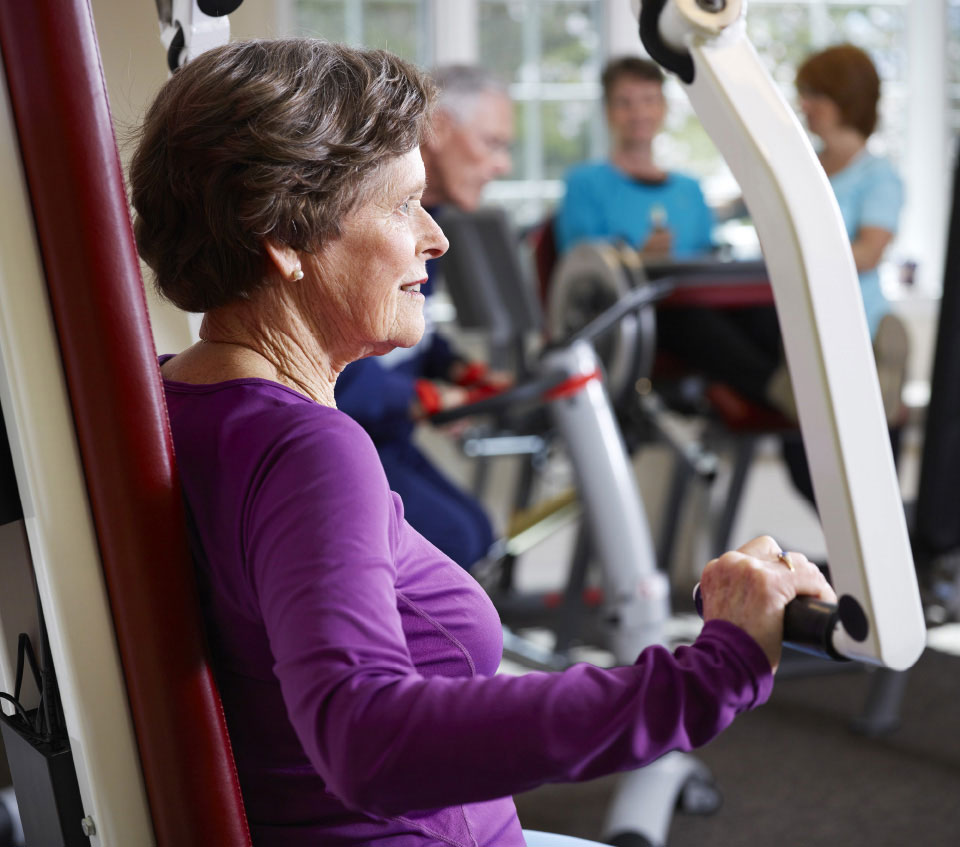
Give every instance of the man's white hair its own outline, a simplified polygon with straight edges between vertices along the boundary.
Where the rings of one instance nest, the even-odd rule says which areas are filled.
[[[480,95],[490,92],[508,96],[508,89],[504,82],[489,70],[472,65],[450,64],[437,67],[429,72],[439,91],[437,107],[452,115],[459,122],[467,121],[471,118],[477,100]]]

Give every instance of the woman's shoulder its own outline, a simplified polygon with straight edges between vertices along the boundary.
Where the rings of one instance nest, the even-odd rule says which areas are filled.
[[[257,427],[260,457],[254,475],[259,484],[271,479],[281,483],[281,488],[318,486],[329,494],[349,501],[355,496],[369,496],[374,487],[386,494],[388,487],[377,451],[369,435],[356,421],[337,409],[312,403],[273,406],[263,410],[249,425]]]
[[[369,436],[363,428],[347,414],[335,408],[319,404],[279,384],[253,384],[236,386],[237,407],[244,429],[259,431],[272,446],[287,445],[301,452],[317,453],[325,463],[338,465],[365,456],[376,456],[376,451]]]
[[[900,177],[898,172],[891,161],[885,156],[866,151],[851,165],[851,170],[858,172],[864,179],[879,179],[900,181]]]
[[[203,445],[228,443],[243,446],[244,454],[261,454],[293,449],[297,452],[314,452],[326,462],[339,463],[346,457],[375,456],[376,452],[368,435],[356,421],[337,409],[319,404],[299,392],[278,383],[255,377],[246,377],[206,384],[179,383],[169,379],[163,380],[177,452],[185,446],[203,450]]]

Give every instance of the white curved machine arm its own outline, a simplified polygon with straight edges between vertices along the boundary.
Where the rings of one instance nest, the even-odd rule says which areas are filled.
[[[834,584],[840,601],[838,617],[830,633],[833,649],[842,656],[905,670],[917,660],[925,645],[925,626],[905,520],[852,251],[833,191],[801,125],[764,68],[745,32],[745,0],[633,0],[644,45],[653,58],[680,77],[693,107],[738,180],[760,238],[778,312]]]
[[[167,52],[168,69],[172,72],[206,50],[228,43],[230,35],[229,23],[226,16],[231,13],[241,4],[242,0],[155,0],[160,22],[161,40]]]

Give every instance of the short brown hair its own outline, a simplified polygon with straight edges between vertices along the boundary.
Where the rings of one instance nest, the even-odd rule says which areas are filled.
[[[604,103],[609,103],[612,90],[616,83],[623,77],[631,77],[663,85],[665,77],[661,68],[654,61],[633,56],[625,56],[614,59],[607,63],[602,73],[601,79],[603,90]]]
[[[313,39],[240,41],[204,53],[176,72],[157,95],[146,116],[130,169],[132,201],[136,211],[135,232],[139,252],[154,272],[159,292],[184,310],[202,312],[249,295],[266,284],[264,238],[311,253],[339,235],[342,218],[359,203],[383,159],[408,152],[421,142],[435,97],[434,85],[413,66],[386,51],[354,49]]]
[[[880,80],[874,64],[866,52],[850,44],[844,44],[831,47],[807,58],[797,71],[796,86],[800,94],[808,93],[827,97],[838,106],[844,125],[853,128],[866,137],[870,136],[876,128],[878,117],[878,104],[880,96]]]

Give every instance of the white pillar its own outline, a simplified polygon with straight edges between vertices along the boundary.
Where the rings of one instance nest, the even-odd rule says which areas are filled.
[[[637,19],[633,12],[630,0],[603,0],[606,5],[605,26],[605,40],[609,56],[635,55],[645,53],[639,37],[639,27]]]
[[[479,59],[478,17],[479,13],[477,0],[431,0],[430,11],[433,18],[433,34],[434,38],[433,53],[435,65],[454,63],[467,64],[476,64]]]
[[[955,155],[947,121],[946,16],[946,0],[913,0],[908,6],[907,37],[908,70],[906,83],[909,94],[906,100],[907,115],[905,156],[901,173],[907,193],[898,242],[900,254],[918,261],[917,286],[923,291],[936,293],[941,287],[950,186]]]

